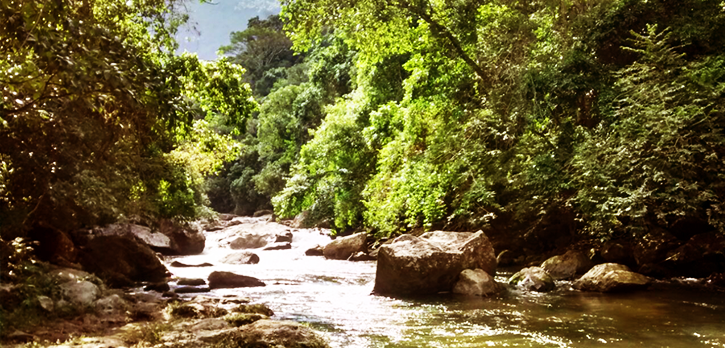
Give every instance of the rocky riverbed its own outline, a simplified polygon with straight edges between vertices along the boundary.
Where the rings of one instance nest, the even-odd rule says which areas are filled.
[[[725,320],[725,303],[719,291],[703,287],[699,280],[680,278],[665,282],[642,275],[622,264],[596,264],[583,252],[573,249],[525,269],[520,266],[495,268],[492,245],[480,234],[435,232],[417,237],[405,236],[388,242],[378,250],[361,234],[332,240],[325,229],[299,229],[269,221],[269,217],[252,218],[230,217],[227,221],[203,225],[203,238],[186,238],[204,242],[203,252],[192,255],[173,255],[166,241],[151,232],[144,243],[162,251],[160,264],[169,271],[160,279],[143,280],[141,286],[113,290],[92,275],[57,267],[53,278],[62,283],[63,301],[84,303],[78,315],[54,321],[46,326],[7,336],[12,341],[34,340],[52,346],[119,347],[234,347],[252,343],[292,347],[297,345],[343,347],[477,347],[489,345],[559,347],[630,346],[635,343],[642,346],[709,347],[725,344],[725,335],[717,326]],[[39,305],[48,307],[49,316],[67,304],[52,299],[37,299]],[[435,289],[423,297],[394,291],[415,286]],[[398,272],[380,277],[380,266]],[[123,279],[106,273],[106,280]],[[140,277],[130,272],[125,278]],[[441,282],[430,285],[433,278]]]

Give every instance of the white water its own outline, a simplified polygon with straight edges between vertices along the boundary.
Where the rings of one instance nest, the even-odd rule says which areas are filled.
[[[168,268],[175,276],[206,279],[211,271],[228,271],[261,279],[268,285],[264,287],[213,290],[208,296],[235,295],[249,297],[253,302],[267,304],[275,313],[274,318],[308,323],[328,337],[333,347],[631,347],[725,347],[725,297],[717,293],[703,293],[679,289],[660,289],[631,294],[609,295],[580,293],[569,289],[564,282],[556,292],[544,294],[520,292],[511,288],[494,298],[471,298],[448,296],[420,299],[396,299],[372,295],[376,263],[337,261],[303,255],[306,250],[315,245],[328,243],[331,239],[317,230],[293,230],[293,249],[269,251],[252,249],[260,258],[260,263],[252,265],[226,265],[218,261],[233,251],[222,245],[230,230],[207,233],[206,249],[203,254],[172,259],[188,264],[213,263],[214,267],[192,268]],[[281,224],[264,224],[258,219],[247,219],[250,228],[286,229]],[[496,280],[503,283],[510,272],[500,272]]]

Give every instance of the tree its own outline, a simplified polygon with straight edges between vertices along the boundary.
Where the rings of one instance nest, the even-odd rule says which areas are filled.
[[[51,224],[66,230],[79,226],[106,222],[134,214],[147,218],[158,216],[194,216],[196,200],[188,201],[175,209],[163,210],[164,200],[192,189],[184,179],[187,169],[167,156],[187,135],[193,133],[192,120],[222,113],[227,124],[239,126],[254,108],[249,88],[241,79],[242,69],[223,60],[213,64],[202,64],[194,55],[174,56],[175,43],[171,35],[185,18],[176,11],[177,1],[153,0],[141,2],[111,1],[0,1],[0,53],[4,58],[0,63],[0,81],[2,97],[0,101],[0,158],[2,162],[0,214],[2,233],[17,235],[39,223]]]

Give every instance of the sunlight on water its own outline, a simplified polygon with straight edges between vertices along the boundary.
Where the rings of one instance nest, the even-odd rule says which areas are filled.
[[[203,254],[172,259],[191,264],[210,262],[215,267],[195,268],[168,268],[176,276],[192,278],[207,278],[212,271],[227,271],[259,278],[266,283],[266,287],[213,290],[208,296],[240,295],[268,305],[276,312],[274,318],[307,323],[327,336],[333,347],[639,347],[725,347],[725,300],[723,294],[694,292],[682,289],[658,289],[632,294],[604,295],[571,291],[564,282],[551,294],[530,293],[509,289],[494,298],[472,298],[444,295],[432,298],[400,299],[371,295],[375,276],[375,262],[330,261],[320,257],[304,257],[304,251],[317,244],[326,244],[330,238],[314,230],[294,230],[293,249],[272,251],[252,250],[261,257],[258,265],[225,265],[218,261],[233,251],[224,246],[228,236],[225,231],[207,233],[207,246]],[[279,224],[236,226],[239,231],[248,228],[287,228]],[[498,272],[497,281],[504,283],[510,272]]]

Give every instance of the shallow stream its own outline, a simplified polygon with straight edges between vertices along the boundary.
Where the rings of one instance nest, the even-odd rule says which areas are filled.
[[[210,296],[236,295],[250,297],[254,302],[267,304],[275,313],[274,318],[303,322],[326,334],[333,347],[676,347],[725,347],[725,293],[697,291],[690,287],[659,284],[649,290],[630,294],[608,294],[586,293],[570,290],[567,283],[561,283],[556,291],[544,294],[523,292],[509,287],[497,297],[475,298],[446,295],[432,298],[400,299],[371,295],[375,276],[375,262],[332,261],[303,255],[310,246],[328,243],[330,238],[315,230],[294,230],[293,249],[269,251],[252,250],[260,256],[260,263],[253,265],[225,265],[218,261],[233,250],[220,246],[226,232],[207,232],[207,246],[203,254],[169,259],[194,264],[209,262],[215,267],[193,268],[168,268],[177,277],[206,278],[210,272],[220,270],[256,277],[267,283],[266,287],[212,290]],[[502,284],[513,272],[500,269],[495,279]]]

